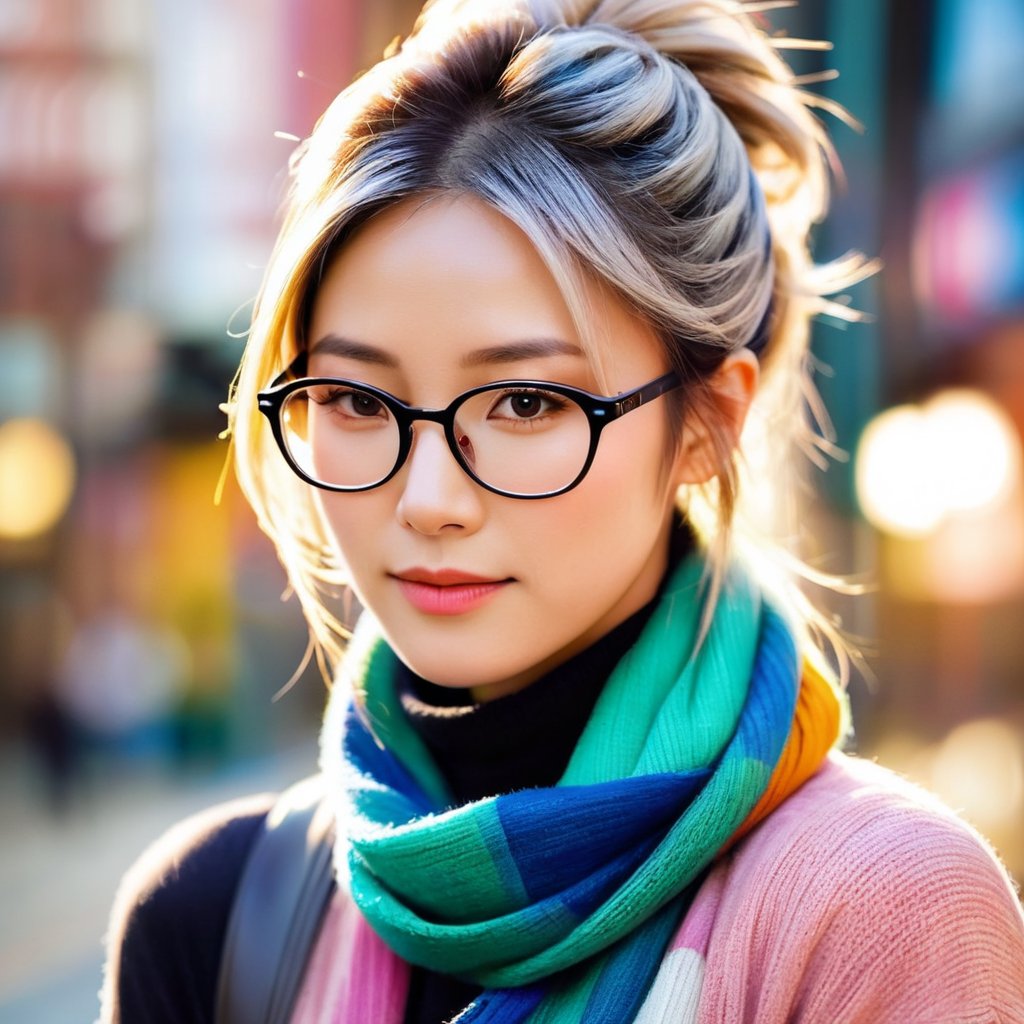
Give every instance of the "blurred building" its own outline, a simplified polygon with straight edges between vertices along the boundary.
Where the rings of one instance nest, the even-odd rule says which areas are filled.
[[[411,25],[414,4],[311,0],[7,0],[0,13],[0,397],[0,744],[31,738],[58,777],[72,770],[74,744],[128,750],[141,745],[148,757],[226,756],[263,749],[290,726],[310,731],[322,692],[314,673],[301,693],[271,708],[271,698],[301,662],[306,636],[294,601],[282,609],[283,574],[230,481],[219,509],[213,499],[227,454],[220,410],[240,353],[248,309],[273,241],[288,157],[332,96],[398,32]],[[84,661],[97,666],[91,712],[83,712]],[[121,670],[142,673],[147,660],[132,652],[150,651],[152,671],[134,687],[117,682]],[[171,661],[153,655],[154,636],[178,651]]]
[[[1017,873],[1024,871],[1024,490],[1020,467],[1024,416],[1024,89],[1014,70],[1024,50],[1024,8],[1011,0],[938,0],[910,5],[876,0],[855,6],[833,0],[801,9],[806,34],[835,40],[827,62],[842,74],[822,90],[845,105],[866,127],[860,135],[840,128],[834,132],[846,179],[837,192],[834,214],[818,238],[818,258],[834,257],[851,247],[882,258],[883,270],[851,294],[851,304],[872,314],[870,321],[841,330],[825,320],[814,331],[818,378],[848,460],[832,467],[820,480],[824,500],[815,509],[820,557],[830,570],[873,575],[878,588],[872,598],[833,599],[851,633],[865,637],[871,675],[853,687],[859,747],[932,786],[989,834]]]

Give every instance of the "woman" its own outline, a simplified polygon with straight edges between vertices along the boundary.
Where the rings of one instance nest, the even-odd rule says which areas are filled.
[[[323,779],[336,825],[336,889],[305,971],[294,1021],[509,1021],[899,1021],[1024,1020],[1024,920],[1007,876],[983,842],[949,812],[880,769],[837,754],[842,706],[810,643],[812,621],[790,587],[767,584],[730,540],[740,501],[740,434],[764,443],[741,497],[786,506],[781,473],[800,414],[808,316],[827,307],[822,293],[864,272],[857,260],[822,269],[809,260],[806,233],[825,208],[828,141],[770,41],[746,10],[725,0],[523,0],[429,5],[410,40],[336,99],[297,158],[286,220],[260,296],[231,411],[240,481],[287,568],[334,686],[322,740]],[[104,1013],[110,1021],[212,1020],[226,922],[243,864],[270,804],[266,797],[214,811],[167,836],[126,879],[114,917]],[[330,595],[346,581],[365,609],[346,653]]]

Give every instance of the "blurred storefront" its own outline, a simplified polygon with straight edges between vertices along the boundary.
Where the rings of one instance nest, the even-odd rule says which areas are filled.
[[[414,17],[414,4],[310,0],[8,0],[0,13],[0,420],[0,750],[32,750],[57,805],[70,799],[78,774],[115,771],[125,758],[148,765],[219,764],[313,732],[324,688],[313,671],[276,704],[272,698],[301,664],[307,638],[295,602],[283,604],[284,576],[230,479],[219,508],[213,500],[227,455],[220,409],[240,354],[247,311],[273,240],[289,154],[336,91]]]
[[[893,128],[904,147],[890,151],[891,176],[900,189],[888,208],[903,247],[894,255],[909,272],[891,282],[885,355],[887,404],[906,403],[925,409],[928,427],[914,467],[934,518],[927,528],[884,532],[879,620],[889,692],[881,703],[888,729],[879,746],[905,744],[926,780],[990,834],[1019,876],[1024,872],[1024,592],[1024,486],[1020,445],[1024,432],[1024,84],[1017,73],[1024,46],[1024,8],[1010,0],[936,0],[927,21],[898,14],[896,42],[906,49],[925,23],[931,29],[915,91],[908,80],[893,84],[919,100]]]
[[[834,131],[846,175],[837,192],[834,215],[818,239],[818,258],[833,258],[851,247],[882,258],[882,272],[852,292],[848,300],[871,317],[846,329],[824,320],[815,330],[818,383],[833,417],[839,447],[848,454],[817,480],[824,498],[812,508],[817,560],[830,571],[867,575],[874,592],[868,597],[829,600],[867,657],[869,674],[851,685],[860,748],[933,788],[990,836],[1019,878],[1024,871],[1024,490],[1021,451],[1024,434],[1024,86],[1015,72],[1024,48],[1024,9],[1012,0],[942,0],[910,5],[876,1],[856,6],[834,0],[800,9],[804,33],[835,40],[826,62],[842,74],[821,88],[865,124],[864,132]]]

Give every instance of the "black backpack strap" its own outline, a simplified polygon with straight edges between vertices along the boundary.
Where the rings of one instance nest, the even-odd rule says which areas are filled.
[[[322,776],[315,776],[291,786],[275,801],[246,861],[231,909],[219,973],[216,1014],[217,1024],[288,1024],[310,954],[334,887],[332,860],[334,818],[325,802]]]

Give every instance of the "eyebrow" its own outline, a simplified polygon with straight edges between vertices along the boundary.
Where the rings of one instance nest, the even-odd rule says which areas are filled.
[[[398,362],[393,356],[379,348],[347,339],[334,334],[328,334],[321,337],[310,346],[310,354],[321,353],[350,359],[364,363],[378,365],[390,368],[398,368]]]
[[[531,358],[561,355],[582,356],[584,351],[577,345],[563,340],[562,339],[532,339],[507,343],[475,350],[463,358],[462,365],[466,367],[473,367],[509,363]]]
[[[460,364],[466,368],[511,363],[532,358],[565,355],[583,357],[583,350],[574,343],[554,338],[540,338],[505,343],[476,350],[463,357]],[[328,333],[313,343],[310,349],[311,353],[322,353],[350,359],[360,362],[394,369],[399,367],[399,361],[391,354],[380,348]]]

